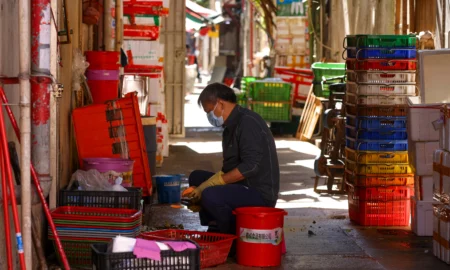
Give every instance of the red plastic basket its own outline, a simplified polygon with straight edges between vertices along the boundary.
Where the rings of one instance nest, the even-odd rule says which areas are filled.
[[[410,222],[410,214],[411,210],[410,205],[410,199],[379,201],[373,200],[361,200],[354,194],[354,190],[349,186],[348,200],[349,206],[349,216],[352,221],[364,226],[408,226]]]
[[[58,220],[62,220],[85,221],[87,222],[92,221],[98,221],[111,223],[115,222],[126,223],[131,223],[141,218],[142,214],[140,210],[127,209],[105,208],[78,207],[64,206],[66,207],[60,207],[52,211],[51,215],[53,219]]]
[[[201,249],[200,258],[201,256],[201,268],[206,268],[222,264],[226,262],[232,243],[237,237],[233,235],[193,231],[181,230],[159,230],[161,231],[147,232],[137,237],[149,240],[181,240],[188,239],[197,243]]]
[[[390,60],[386,59],[368,60],[360,61],[353,59],[346,59],[346,65],[348,70],[416,70],[416,60]]]
[[[402,200],[406,200],[410,198],[411,194],[412,188],[408,186],[390,186],[388,187],[349,187],[353,189],[353,199],[356,199],[368,201],[383,201]]]

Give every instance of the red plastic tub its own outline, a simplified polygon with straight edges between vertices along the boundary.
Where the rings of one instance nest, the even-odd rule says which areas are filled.
[[[107,101],[117,99],[119,94],[118,95],[119,81],[99,80],[89,80],[88,83],[93,99],[93,103],[96,104],[103,104]]]
[[[279,266],[281,263],[281,256],[283,252],[283,243],[282,245],[283,233],[284,217],[288,213],[282,209],[263,207],[245,207],[237,209],[232,213],[236,215],[236,230],[238,238],[237,245],[237,263],[240,265],[258,267],[264,267]]]
[[[86,60],[89,64],[88,70],[118,70],[120,67],[120,63],[119,58],[120,54],[119,52],[111,51],[87,51],[86,53],[85,51]]]
[[[115,81],[119,80],[120,73],[119,70],[95,70],[91,69],[86,71],[86,76],[88,80],[110,80]]]

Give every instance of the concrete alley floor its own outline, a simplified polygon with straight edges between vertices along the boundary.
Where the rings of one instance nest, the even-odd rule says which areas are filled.
[[[273,269],[406,269],[449,269],[450,267],[433,256],[431,237],[418,237],[411,233],[410,228],[373,228],[357,226],[349,221],[347,209],[347,196],[332,196],[325,194],[320,195],[313,192],[313,160],[319,150],[311,144],[287,138],[276,138],[281,171],[281,186],[279,200],[277,207],[286,209],[289,214],[285,218],[285,230],[287,251],[281,266]],[[199,129],[188,129],[186,139],[173,139],[170,149],[170,157],[164,160],[164,165],[156,172],[160,174],[189,173],[196,169],[218,171],[221,167],[221,132],[205,132]],[[183,224],[186,229],[203,231],[207,228],[200,226],[197,214],[185,209],[173,209],[168,206],[156,205],[151,208],[148,226],[160,226],[166,223]],[[216,269],[255,269],[240,266],[230,259],[227,264],[216,267]]]

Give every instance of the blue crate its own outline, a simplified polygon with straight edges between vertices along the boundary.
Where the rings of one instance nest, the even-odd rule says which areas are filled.
[[[347,58],[362,60],[369,59],[416,59],[416,49],[404,48],[366,48],[358,49],[354,47],[345,49],[344,53],[347,52]],[[345,57],[342,58],[346,59]]]
[[[373,129],[385,131],[394,131],[399,129],[403,129],[407,128],[407,117],[368,117],[358,116],[358,117],[348,114],[347,113],[346,120],[346,124],[356,129]]]
[[[374,140],[359,140],[348,137],[346,137],[346,146],[352,150],[361,151],[379,151],[383,152],[402,151],[408,151],[408,140],[378,140],[380,141]]]
[[[406,129],[399,129],[395,130],[387,131],[372,130],[356,129],[350,126],[346,126],[346,136],[352,138],[356,139],[371,140],[407,140],[407,137],[408,138]]]

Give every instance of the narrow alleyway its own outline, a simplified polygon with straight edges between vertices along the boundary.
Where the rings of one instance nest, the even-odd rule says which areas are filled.
[[[282,266],[276,269],[409,269],[448,269],[447,265],[433,256],[431,237],[417,237],[407,228],[373,228],[361,227],[353,225],[348,218],[346,196],[339,196],[319,195],[313,192],[313,159],[319,150],[308,143],[298,141],[288,138],[277,138],[277,144],[281,170],[281,187],[278,207],[286,209],[289,214],[285,219],[285,229],[287,245],[287,253],[284,257]],[[171,156],[165,160],[163,168],[157,171],[158,174],[181,173],[188,175],[192,170],[199,169],[217,171],[221,166],[221,134],[217,132],[203,132],[199,129],[187,129],[186,138],[172,140],[171,150]],[[174,224],[183,224],[186,229],[194,229],[207,230],[200,226],[197,215],[186,209],[173,209],[168,206],[156,206],[152,206],[149,226],[160,226],[167,222]],[[215,269],[248,269],[237,265],[230,259],[228,263]]]

